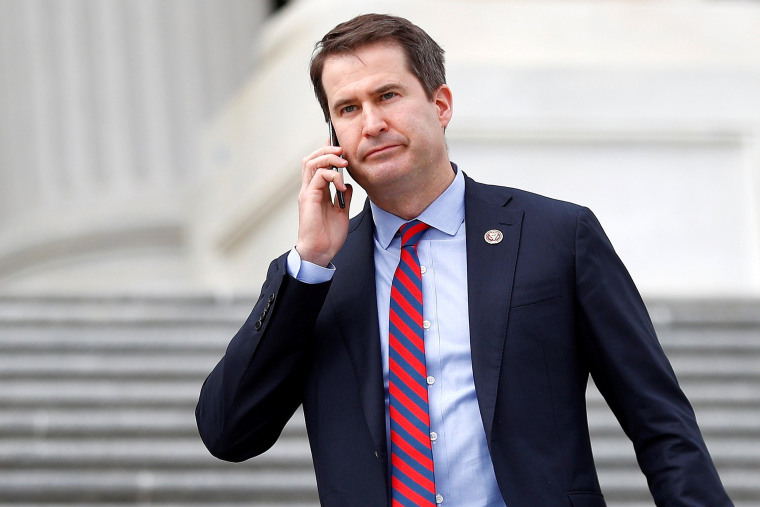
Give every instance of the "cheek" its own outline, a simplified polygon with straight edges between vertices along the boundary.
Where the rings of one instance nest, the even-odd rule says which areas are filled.
[[[426,148],[433,149],[442,135],[443,130],[436,118],[427,117],[417,117],[419,119],[409,126],[409,132],[418,142],[422,142]]]
[[[355,162],[356,158],[355,157],[358,147],[358,142],[352,139],[346,141],[346,143],[341,145],[343,148],[343,158],[349,161],[349,163]]]
[[[429,135],[430,133],[437,132],[441,127],[440,120],[433,107],[424,107],[419,109],[410,115],[411,121],[408,125],[408,128],[415,133],[423,135]]]
[[[341,134],[339,139],[340,145],[343,149],[343,157],[348,160],[351,161],[357,150],[358,145],[360,137],[356,135],[351,132]]]

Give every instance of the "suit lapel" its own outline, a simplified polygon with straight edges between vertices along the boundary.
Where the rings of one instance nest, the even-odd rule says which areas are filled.
[[[364,210],[352,222],[345,245],[333,261],[337,269],[332,289],[332,310],[340,333],[349,352],[360,391],[363,408],[375,449],[386,449],[384,392],[377,311],[374,261],[373,224],[371,211],[367,201]]]
[[[523,211],[505,208],[510,199],[506,189],[481,185],[467,177],[465,191],[465,213],[467,260],[468,298],[472,363],[475,386],[482,418],[487,437],[490,442],[509,313],[510,303],[521,233]],[[504,238],[496,244],[488,243],[483,235],[492,230],[500,231]]]

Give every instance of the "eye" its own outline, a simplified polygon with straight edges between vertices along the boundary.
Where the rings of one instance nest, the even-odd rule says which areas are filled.
[[[388,100],[396,96],[397,94],[394,92],[387,92],[383,94],[382,93],[381,98],[383,100]]]
[[[340,110],[342,114],[350,113],[358,109],[357,108],[357,107],[353,105],[348,105],[350,106],[346,106]]]

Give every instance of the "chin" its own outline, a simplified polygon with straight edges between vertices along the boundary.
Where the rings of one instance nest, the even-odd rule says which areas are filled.
[[[368,166],[367,167],[367,174],[378,179],[395,179],[404,176],[409,172],[407,164],[403,161],[396,159],[391,159],[387,160],[379,161]]]

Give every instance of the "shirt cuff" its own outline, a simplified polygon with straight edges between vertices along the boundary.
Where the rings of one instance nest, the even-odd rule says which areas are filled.
[[[314,284],[323,283],[331,280],[335,271],[335,267],[331,262],[326,268],[310,262],[302,260],[295,247],[293,247],[287,257],[287,270],[289,275],[302,282],[310,284]]]

